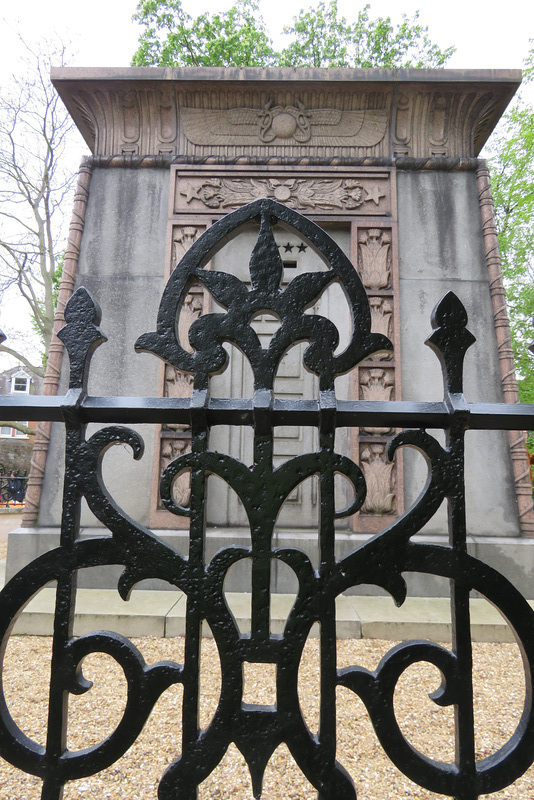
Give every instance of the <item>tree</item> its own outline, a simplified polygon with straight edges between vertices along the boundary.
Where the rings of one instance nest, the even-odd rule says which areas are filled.
[[[532,354],[527,350],[533,338],[532,319],[534,312],[534,109],[523,100],[521,94],[509,112],[505,114],[491,142],[489,150],[489,163],[498,232],[499,244],[510,322],[511,334],[517,373],[520,402],[534,403],[534,366]],[[534,47],[525,61],[524,84],[534,84]],[[534,438],[531,433],[531,446],[534,451]]]
[[[64,233],[63,207],[75,177],[62,160],[73,124],[49,80],[50,65],[64,65],[66,49],[61,43],[38,51],[26,46],[26,68],[22,78],[14,77],[0,94],[0,290],[2,297],[15,291],[26,303],[43,347],[43,363],[32,363],[26,353],[10,344],[0,344],[0,351],[12,355],[38,375],[43,375],[52,332],[58,280],[61,268]]]
[[[291,66],[336,67],[442,67],[455,51],[454,47],[447,48],[443,51],[428,38],[428,29],[418,22],[418,11],[411,21],[406,14],[402,14],[402,22],[394,26],[389,17],[369,19],[369,5],[358,11],[356,20],[350,24],[338,11],[337,0],[331,0],[328,5],[321,0],[319,4],[299,13],[291,26],[284,27],[284,33],[296,38],[281,54],[281,64]]]
[[[213,15],[205,13],[194,19],[184,11],[181,0],[140,0],[134,18],[143,28],[132,64],[136,66],[158,65],[163,66],[246,66],[375,67],[442,67],[454,52],[453,46],[442,50],[430,41],[427,28],[418,23],[418,13],[411,20],[403,14],[401,23],[394,26],[389,17],[370,19],[368,4],[359,12],[353,24],[338,14],[337,0],[324,1],[298,14],[290,25],[284,27],[283,34],[292,38],[290,45],[278,52],[274,50],[259,12],[256,0],[238,0],[229,11]]]
[[[194,19],[184,11],[181,0],[142,0],[139,4],[133,18],[145,27],[139,38],[139,47],[132,60],[132,66],[266,66],[275,62],[276,57],[255,0],[238,0],[230,10],[212,15],[205,13]]]

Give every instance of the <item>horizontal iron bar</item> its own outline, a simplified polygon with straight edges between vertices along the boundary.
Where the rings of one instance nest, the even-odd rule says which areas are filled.
[[[336,407],[336,427],[356,427],[361,426],[405,428],[449,428],[456,415],[464,420],[468,429],[534,430],[534,404],[513,404],[467,403],[464,408],[454,412],[443,402],[391,401],[350,401],[338,400]],[[190,398],[179,398],[86,396],[76,408],[66,396],[2,396],[0,400],[0,418],[6,421],[62,421],[76,409],[85,423],[190,423]],[[207,422],[211,425],[254,425],[254,405],[252,399],[225,399],[211,398],[206,409]],[[319,400],[291,400],[275,399],[271,412],[272,425],[318,425],[321,413]]]

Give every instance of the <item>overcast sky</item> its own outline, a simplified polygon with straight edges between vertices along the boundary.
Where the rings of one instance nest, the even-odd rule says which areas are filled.
[[[458,50],[448,66],[460,68],[519,68],[529,48],[529,39],[534,38],[534,3],[529,0],[508,0],[504,3],[489,3],[485,0],[450,0],[442,4],[434,0],[371,0],[371,15],[391,16],[394,21],[399,20],[402,9],[410,16],[419,9],[421,21],[428,26],[431,37],[442,47],[454,44]],[[126,66],[136,48],[139,27],[130,20],[137,5],[136,0],[91,0],[87,3],[78,3],[71,0],[21,0],[0,11],[0,19],[4,18],[0,56],[0,69],[4,76],[16,59],[18,47],[15,31],[19,30],[28,38],[36,39],[58,33],[64,40],[73,40],[79,52],[74,63],[80,66]],[[274,34],[302,8],[306,8],[312,3],[299,0],[260,0],[260,8],[268,27]],[[232,5],[232,0],[184,0],[184,7],[191,13],[226,9]],[[339,8],[349,18],[353,9],[364,6],[352,0],[339,0]]]
[[[20,71],[20,59],[23,49],[19,37],[21,33],[30,45],[58,35],[64,43],[71,42],[76,53],[70,64],[77,66],[128,66],[135,51],[140,28],[130,20],[137,6],[137,0],[91,0],[87,3],[79,3],[74,0],[20,0],[7,6],[8,0],[3,0],[0,9],[1,38],[0,57],[0,84],[5,84],[12,73]],[[370,0],[371,16],[390,16],[394,22],[400,20],[402,9],[411,17],[419,9],[421,22],[428,26],[431,39],[443,48],[455,44],[457,51],[447,66],[453,68],[520,68],[534,38],[534,2],[530,0],[508,0],[504,3],[491,3],[481,0],[449,0],[442,4],[434,0]],[[311,6],[310,0],[260,0],[261,12],[276,43],[280,45],[285,41],[279,34],[284,24],[289,23],[299,10]],[[183,0],[184,7],[191,14],[228,9],[233,4],[232,0]],[[338,0],[340,11],[348,18],[366,3],[356,3],[352,0]],[[0,314],[0,324],[7,326],[9,313],[4,304]],[[85,144],[80,141],[80,153],[75,156],[73,170],[86,150]],[[534,87],[528,98],[534,102]]]

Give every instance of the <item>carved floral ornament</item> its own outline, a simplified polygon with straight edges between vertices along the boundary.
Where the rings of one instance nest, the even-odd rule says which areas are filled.
[[[362,207],[367,211],[379,210],[383,214],[384,198],[388,197],[386,184],[355,178],[323,179],[270,177],[266,178],[225,178],[213,177],[206,180],[193,178],[180,181],[178,189],[179,196],[184,198],[186,208],[195,201],[211,209],[224,210],[231,208],[236,208],[258,199],[269,198],[283,203],[294,210],[341,211],[353,211]]]
[[[391,232],[387,230],[373,229],[361,230],[358,237],[358,266],[364,285],[367,289],[376,290],[387,288],[390,284],[391,266]]]

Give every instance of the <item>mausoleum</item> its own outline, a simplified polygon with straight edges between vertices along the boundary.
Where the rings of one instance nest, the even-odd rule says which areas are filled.
[[[62,68],[53,71],[53,82],[92,153],[81,166],[60,299],[60,314],[73,288],[84,285],[102,308],[102,329],[109,341],[94,354],[88,394],[183,397],[191,393],[191,376],[133,348],[138,336],[154,328],[160,299],[170,273],[194,241],[223,215],[259,198],[271,198],[300,212],[324,228],[349,257],[369,295],[373,331],[391,338],[394,352],[382,351],[337,380],[336,396],[349,400],[442,400],[443,387],[439,363],[424,341],[431,332],[430,313],[446,291],[453,290],[467,309],[470,329],[477,341],[466,356],[465,397],[472,402],[518,402],[488,173],[480,152],[521,81],[519,71],[280,69],[94,69]],[[473,553],[503,572],[529,597],[534,562],[534,517],[523,433],[469,431],[466,442],[468,540]],[[387,458],[387,443],[395,430],[373,427],[338,430],[336,449],[359,464],[367,481],[367,498],[357,515],[338,520],[337,545],[340,556],[385,527],[414,502],[423,487],[427,471],[423,457],[411,451]],[[191,435],[184,424],[136,425],[145,443],[144,457],[135,462],[126,448],[112,448],[104,459],[104,478],[110,494],[133,519],[154,530],[182,553],[187,553],[187,518],[173,515],[161,505],[158,488],[162,469],[190,447]],[[36,447],[24,526],[9,537],[8,576],[58,542],[62,495],[62,430],[43,422]],[[277,546],[294,544],[315,559],[319,507],[317,481],[309,477],[287,498],[276,524]],[[230,486],[213,476],[209,479],[206,518],[210,554],[230,540],[245,543],[251,539],[244,510]],[[276,375],[275,394],[288,398],[317,398],[318,379],[304,367],[302,343],[288,350]],[[283,285],[306,272],[327,269],[313,248],[295,233],[280,226],[274,235],[283,263]],[[209,267],[250,282],[248,264],[258,231],[250,227],[220,249]],[[228,345],[229,367],[212,380],[212,396],[249,396],[252,390],[250,367],[238,348]],[[188,330],[201,313],[224,309],[202,285],[192,282],[177,324],[182,347],[193,349]],[[305,426],[276,428],[274,449],[276,464],[317,447],[317,428]],[[332,283],[308,311],[328,317],[338,326],[340,352],[350,336],[350,319],[341,287]],[[213,427],[209,447],[249,463],[252,457],[251,430]],[[54,340],[45,391],[63,393],[69,376],[59,339]],[[438,595],[448,591],[445,580],[419,575],[409,586],[417,594]],[[117,571],[111,567],[79,576],[81,585],[115,587]],[[266,312],[254,318],[253,327],[266,346],[280,321]],[[446,534],[446,507],[442,507],[420,536],[442,541]],[[290,592],[295,578],[281,568],[272,575],[273,591]],[[188,476],[185,472],[173,487],[178,502],[188,504]],[[99,533],[99,523],[86,506],[81,520],[86,535]],[[233,574],[231,590],[247,591],[251,577],[244,571]],[[341,479],[337,490],[340,507],[348,502],[348,489]]]

